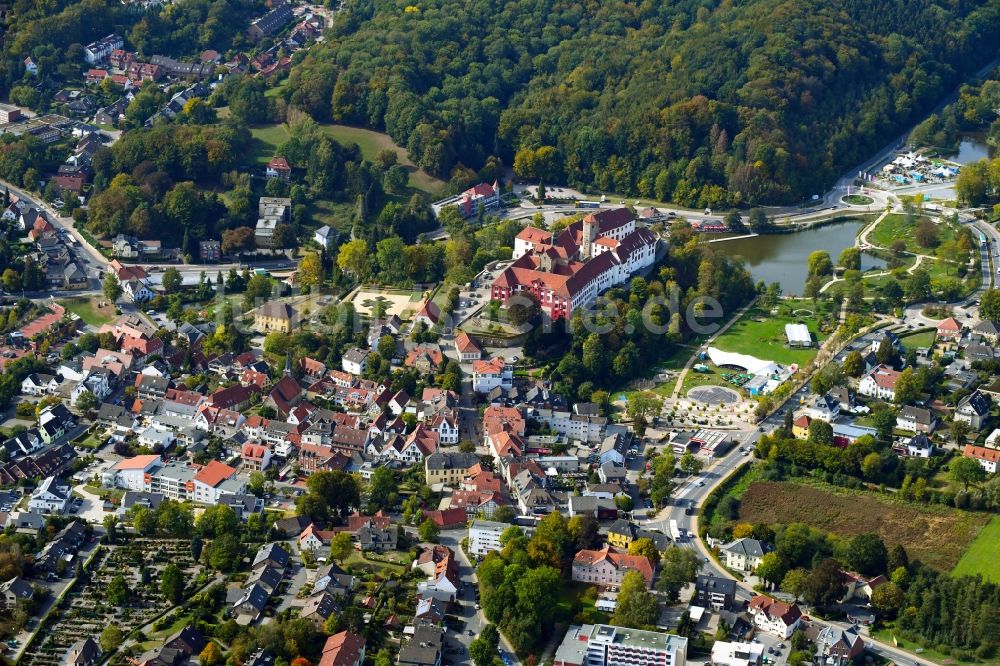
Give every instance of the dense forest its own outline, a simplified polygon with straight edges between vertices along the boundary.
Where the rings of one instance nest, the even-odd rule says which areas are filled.
[[[491,155],[500,158],[521,176],[702,205],[788,202],[818,191],[935,104],[949,87],[996,55],[983,45],[997,43],[1000,7],[989,2],[775,0],[654,2],[540,0],[500,3],[437,0],[417,5],[399,1],[357,0],[339,17],[326,44],[315,49],[294,69],[283,95],[316,118],[383,128],[428,172],[447,178],[456,167],[478,169]]]

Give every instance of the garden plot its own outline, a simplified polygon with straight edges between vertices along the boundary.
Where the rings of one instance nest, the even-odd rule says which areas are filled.
[[[385,317],[396,315],[403,319],[408,317],[403,314],[418,308],[420,301],[420,294],[415,292],[384,290],[374,290],[362,288],[358,290],[351,302],[357,312],[366,316],[371,316],[373,310],[381,303],[385,310]]]
[[[182,569],[186,581],[193,581],[204,568],[192,560],[188,541],[161,539],[134,539],[126,543],[100,547],[87,571],[57,607],[53,609],[19,663],[30,665],[59,666],[68,650],[76,641],[89,636],[96,640],[104,629],[111,624],[119,626],[125,635],[146,625],[172,606],[160,592],[159,576],[165,566],[172,562]],[[111,605],[105,598],[108,586],[118,573],[125,577],[130,598],[124,606]]]

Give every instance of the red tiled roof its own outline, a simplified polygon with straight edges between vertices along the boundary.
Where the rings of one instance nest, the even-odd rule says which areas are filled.
[[[160,459],[160,455],[140,455],[124,459],[118,462],[114,467],[114,469],[121,470],[128,470],[143,469],[153,462]]]
[[[963,456],[989,462],[1000,462],[1000,449],[994,449],[967,444],[963,447]]]
[[[786,626],[790,626],[802,616],[801,612],[796,604],[788,604],[763,595],[757,595],[750,600],[749,609],[751,613],[758,612],[762,613],[768,617],[780,619]]]
[[[216,460],[212,460],[198,471],[194,476],[195,480],[212,487],[218,486],[218,484],[236,474],[236,470],[230,466]]]
[[[318,666],[354,666],[359,660],[365,646],[365,638],[349,631],[343,631],[327,638],[320,661]]]
[[[603,550],[579,550],[574,558],[574,565],[594,566],[604,561],[608,561],[617,569],[625,569],[638,571],[643,577],[647,584],[651,584],[654,573],[654,566],[650,560],[644,556],[619,553],[606,546]]]
[[[460,353],[481,352],[482,349],[477,342],[464,331],[462,331],[455,339],[455,344],[456,348]]]

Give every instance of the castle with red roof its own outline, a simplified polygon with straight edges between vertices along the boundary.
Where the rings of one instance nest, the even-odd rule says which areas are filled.
[[[593,303],[601,292],[628,280],[634,273],[653,264],[656,258],[657,237],[645,227],[637,228],[634,216],[628,208],[604,210],[589,214],[560,232],[553,232],[533,227],[524,228],[516,237],[513,255],[515,261],[498,276],[492,286],[492,298],[505,303],[518,292],[529,292],[537,299],[543,310],[553,319],[570,318],[573,310]]]

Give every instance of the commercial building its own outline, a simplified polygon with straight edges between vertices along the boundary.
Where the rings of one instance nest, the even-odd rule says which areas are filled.
[[[746,643],[717,641],[713,644],[711,662],[712,666],[760,666],[763,662],[764,645],[760,643]]]
[[[687,638],[671,634],[610,626],[600,625],[574,625],[570,627],[563,641],[557,650],[553,662],[553,666],[682,666],[686,665]]]

